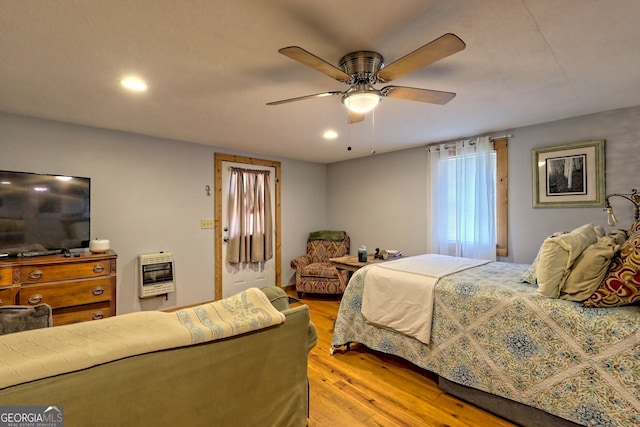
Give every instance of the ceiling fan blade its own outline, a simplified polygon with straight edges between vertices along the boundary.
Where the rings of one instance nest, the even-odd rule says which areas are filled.
[[[460,38],[453,34],[448,33],[440,37],[408,54],[385,67],[378,73],[379,80],[383,82],[387,82],[395,79],[440,60],[464,49],[466,45]]]
[[[310,67],[336,80],[343,82],[347,82],[351,80],[351,76],[347,74],[338,68],[318,57],[298,46],[290,46],[278,50],[278,52],[292,59]]]
[[[380,91],[383,96],[399,99],[430,103],[444,105],[454,98],[456,94],[451,92],[447,92],[425,89],[397,86],[387,86]]]
[[[341,95],[344,93],[340,91],[332,91],[310,95],[299,97],[282,100],[267,103],[266,105],[278,105],[298,101],[307,99],[318,98],[336,95]]]
[[[357,113],[350,110],[349,109],[348,123],[351,124],[363,121],[365,117],[365,115],[361,113]]]

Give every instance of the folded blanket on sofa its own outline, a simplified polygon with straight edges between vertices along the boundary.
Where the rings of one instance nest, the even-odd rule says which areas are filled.
[[[273,307],[266,295],[257,288],[251,288],[236,295],[214,302],[170,313],[162,312],[136,312],[92,322],[85,322],[51,328],[33,330],[0,336],[0,389],[6,387],[81,369],[136,355],[230,337],[283,323],[286,316]]]

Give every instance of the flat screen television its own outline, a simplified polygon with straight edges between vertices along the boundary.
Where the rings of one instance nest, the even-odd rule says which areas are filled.
[[[0,253],[10,254],[18,252],[84,248],[88,246],[90,235],[90,178],[7,171],[0,171]]]

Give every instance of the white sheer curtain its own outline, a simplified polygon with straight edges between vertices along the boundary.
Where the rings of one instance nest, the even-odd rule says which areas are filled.
[[[271,259],[273,255],[272,241],[273,237],[273,222],[272,218],[269,171],[261,170],[250,170],[239,168],[231,168],[229,187],[228,216],[229,221],[227,257],[229,263],[254,262],[261,262]]]
[[[496,260],[496,157],[490,139],[484,136],[473,141],[464,141],[433,146],[428,148],[429,188],[429,215],[430,233],[429,252],[471,258]]]

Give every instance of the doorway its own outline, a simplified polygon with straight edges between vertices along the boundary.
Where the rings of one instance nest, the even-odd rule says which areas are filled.
[[[251,286],[279,285],[281,280],[281,266],[280,199],[281,195],[280,186],[281,166],[280,162],[219,153],[215,153],[215,178],[214,182],[215,200],[214,226],[215,240],[215,299],[218,300]],[[271,184],[271,189],[273,197],[274,223],[274,258],[267,263],[255,265],[249,264],[233,265],[228,262],[225,255],[226,222],[226,202],[228,198],[228,171],[231,166],[240,167],[271,170],[274,175]]]

